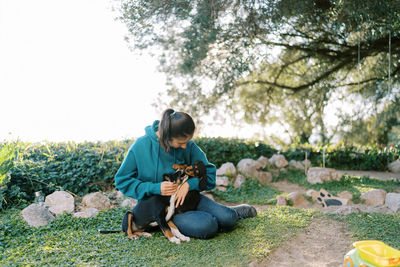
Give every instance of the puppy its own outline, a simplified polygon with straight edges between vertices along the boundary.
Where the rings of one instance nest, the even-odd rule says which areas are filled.
[[[174,214],[181,213],[191,210],[195,210],[200,199],[200,192],[193,190],[188,192],[188,193],[183,204],[179,206],[175,210],[175,202],[176,192],[172,197],[167,196],[155,195],[141,201],[130,211],[125,214],[122,225],[122,230],[130,239],[135,240],[140,236],[151,237],[151,234],[145,231],[152,227],[158,225],[169,241],[178,244],[182,241],[189,242],[190,238],[181,234],[175,224],[170,219]],[[204,163],[201,160],[192,165],[172,165],[176,172],[164,175],[165,180],[177,183],[181,186],[188,179],[192,177],[200,177],[199,188],[203,191],[206,185],[206,171]],[[120,232],[122,231],[110,231],[98,230],[102,234]]]

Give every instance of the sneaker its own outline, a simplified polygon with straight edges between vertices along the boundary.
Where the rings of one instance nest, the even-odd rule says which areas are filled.
[[[241,205],[229,207],[236,211],[237,215],[238,215],[239,219],[249,218],[257,216],[257,212],[255,208],[252,206],[245,204],[243,204]]]

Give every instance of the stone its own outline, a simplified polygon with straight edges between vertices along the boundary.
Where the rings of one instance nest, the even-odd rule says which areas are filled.
[[[261,156],[257,159],[257,161],[260,165],[260,169],[265,169],[269,162],[269,159],[267,157]]]
[[[343,191],[339,193],[338,196],[340,198],[342,198],[351,200],[353,196],[352,195],[349,191]]]
[[[121,203],[121,207],[128,207],[132,209],[133,208],[136,206],[138,201],[135,199],[132,198],[128,198],[126,199]]]
[[[312,197],[313,200],[316,201],[318,196],[319,196],[319,194],[316,190],[312,189],[310,189],[306,191],[306,195],[310,197]]]
[[[312,167],[311,165],[311,161],[309,160],[305,161],[307,160],[301,161],[302,165],[303,163],[304,168],[307,167],[307,169],[308,169]]]
[[[37,227],[46,225],[55,219],[55,218],[51,212],[44,206],[39,204],[32,204],[27,207],[23,209],[21,213],[23,218],[30,226]]]
[[[86,208],[95,208],[99,210],[103,210],[110,209],[111,205],[109,198],[100,192],[94,192],[96,193],[91,193],[84,196],[82,200],[82,205]]]
[[[229,178],[226,176],[217,176],[216,179],[216,186],[225,186],[225,187],[229,185]]]
[[[99,210],[95,208],[89,208],[83,211],[74,213],[73,216],[75,218],[90,218],[96,216],[99,212]]]
[[[224,192],[228,189],[227,188],[222,186],[218,186],[217,185],[216,190]]]
[[[288,163],[284,156],[280,154],[274,154],[269,160],[269,162],[278,168],[282,168],[288,166]]]
[[[124,198],[124,196],[122,192],[118,190],[115,190],[110,193],[109,194],[109,198],[112,199],[119,199]]]
[[[386,195],[385,204],[387,207],[395,213],[398,213],[400,210],[400,194],[398,193],[387,193]]]
[[[51,194],[47,196],[46,196],[44,205],[48,207],[49,211],[56,215],[60,215],[64,212],[72,213],[75,209],[75,202],[74,198],[70,193],[63,191],[56,191]]]
[[[374,189],[361,194],[360,199],[361,199],[365,201],[365,204],[372,205],[381,205],[385,203],[386,193],[387,192],[381,189]]]
[[[304,172],[304,165],[300,162],[293,160],[292,159],[289,163],[289,168],[294,169],[303,170]]]
[[[276,197],[277,201],[277,206],[287,206],[286,197],[282,195],[280,195]]]
[[[255,178],[257,177],[258,171],[261,167],[260,163],[252,159],[248,158],[247,158],[239,161],[239,162],[237,165],[237,170],[243,174],[243,175]]]
[[[300,206],[305,200],[304,196],[299,192],[292,192],[290,193],[285,197],[290,200],[293,204],[293,206]]]
[[[337,171],[331,168],[312,167],[308,170],[307,175],[307,181],[312,184],[321,183],[325,181],[339,180],[342,178],[341,177]]]
[[[388,167],[389,170],[394,173],[400,173],[400,159],[397,160],[389,164]]]
[[[243,175],[239,174],[236,178],[234,184],[234,188],[239,188],[246,180],[246,179]]]
[[[235,176],[236,174],[236,169],[233,163],[229,162],[222,164],[220,168],[218,170],[217,168],[216,175],[219,176],[231,175]]]
[[[272,180],[272,174],[268,172],[263,171],[259,171],[257,174],[257,177],[256,177],[259,182],[264,185],[268,185]]]

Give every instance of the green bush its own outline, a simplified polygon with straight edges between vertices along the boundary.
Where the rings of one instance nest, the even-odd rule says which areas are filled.
[[[15,146],[14,154],[18,156],[14,162],[13,166],[9,171],[9,178],[2,186],[2,192],[3,198],[1,201],[6,208],[30,202],[34,199],[34,192],[41,191],[46,195],[51,193],[56,190],[66,190],[81,196],[87,193],[105,189],[111,186],[114,180],[114,176],[118,169],[132,140],[125,140],[123,141],[106,142],[62,143],[47,143],[41,144],[19,143]]]

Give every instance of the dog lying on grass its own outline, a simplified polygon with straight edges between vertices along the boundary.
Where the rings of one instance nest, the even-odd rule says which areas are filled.
[[[150,233],[145,231],[151,228],[158,225],[169,241],[179,244],[182,241],[188,242],[191,239],[181,234],[176,226],[171,219],[174,214],[184,213],[185,211],[195,210],[200,200],[200,193],[196,190],[191,190],[186,196],[183,204],[175,208],[175,203],[176,193],[170,197],[168,196],[154,195],[147,199],[141,201],[130,211],[125,214],[122,224],[122,231],[110,231],[98,230],[102,234],[120,232],[124,232],[128,238],[135,240],[140,236],[151,237]],[[192,165],[181,165],[175,164],[171,167],[177,171],[171,174],[164,174],[164,180],[179,184],[177,192],[181,185],[189,179],[193,177],[200,177],[199,186],[200,190],[204,190],[207,182],[206,171],[205,164],[201,161],[197,161]]]

